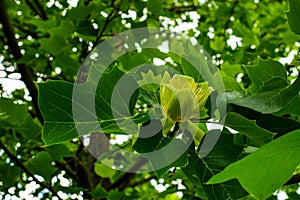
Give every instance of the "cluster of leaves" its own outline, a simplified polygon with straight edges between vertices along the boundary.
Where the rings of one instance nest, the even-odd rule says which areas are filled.
[[[27,90],[17,90],[10,94],[1,90],[0,109],[0,196],[8,198],[15,196],[23,196],[30,193],[28,198],[50,199],[55,196],[60,199],[72,198],[101,199],[179,199],[178,193],[185,199],[277,199],[272,194],[279,190],[285,191],[290,198],[298,199],[300,140],[300,79],[297,70],[299,66],[300,14],[300,6],[297,0],[281,1],[268,0],[263,2],[242,0],[220,1],[179,1],[139,0],[135,1],[123,0],[80,1],[73,7],[66,1],[47,2],[43,0],[9,1],[0,1],[0,57],[2,61],[0,68],[4,75],[5,80],[12,78],[14,74],[21,74],[21,79],[25,84]],[[97,44],[120,32],[138,27],[161,27],[165,30],[172,31],[178,29],[201,44],[212,57],[213,62],[219,67],[225,87],[226,93],[221,97],[228,101],[225,128],[215,146],[206,157],[202,158],[193,144],[174,162],[162,169],[151,172],[137,174],[118,171],[98,162],[84,147],[84,140],[79,139],[72,113],[72,96],[74,81],[83,85],[83,95],[89,95],[83,84],[86,76],[76,77],[80,64]],[[124,132],[117,124],[112,113],[111,96],[117,82],[133,68],[142,64],[151,63],[157,58],[164,61],[165,65],[193,78],[199,82],[203,80],[192,71],[193,67],[184,59],[172,54],[153,49],[144,49],[140,52],[136,51],[119,57],[102,77],[98,84],[95,98],[97,119],[106,135],[94,133],[99,130],[87,130],[87,134],[91,134],[89,144],[94,147],[93,151],[100,155],[110,150],[106,143],[92,143],[108,139],[112,141]],[[133,120],[142,126],[148,123],[151,110],[155,103],[151,99],[156,93],[146,88],[141,88],[131,96],[129,109]],[[167,145],[171,140],[160,133],[149,138],[129,139],[118,147],[141,153],[154,151]],[[130,163],[132,173],[142,167],[146,160],[138,159],[136,163]],[[295,52],[295,58],[284,65],[277,61],[288,56]],[[206,103],[202,117],[205,121],[211,111],[210,105]],[[154,73],[160,74],[167,69],[160,65]],[[111,165],[122,166],[116,160],[108,159]],[[191,25],[196,24],[194,27],[184,30],[182,24]],[[214,136],[217,131],[211,130],[205,134]],[[182,140],[175,138],[179,145],[185,145]],[[158,186],[163,186],[164,191],[159,193]],[[202,129],[207,130],[204,123],[199,125]],[[116,157],[125,157],[120,153],[115,153]],[[157,161],[163,160],[165,155],[161,155]],[[153,167],[157,160],[151,160]],[[33,184],[35,189],[28,190]],[[28,91],[31,97],[25,95]]]

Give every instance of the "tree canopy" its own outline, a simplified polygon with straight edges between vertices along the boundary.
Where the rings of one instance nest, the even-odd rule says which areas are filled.
[[[237,199],[279,199],[283,195],[290,199],[300,199],[300,80],[299,76],[300,62],[300,3],[296,0],[231,0],[227,1],[211,0],[186,1],[182,0],[82,0],[76,1],[50,0],[0,0],[0,156],[0,199],[199,199],[208,200]]]

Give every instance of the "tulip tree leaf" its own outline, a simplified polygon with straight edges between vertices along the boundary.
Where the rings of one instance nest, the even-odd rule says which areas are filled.
[[[71,21],[67,20],[63,20],[60,25],[61,26],[55,27],[50,29],[49,32],[51,35],[64,36],[64,37],[68,36],[73,33],[74,29],[75,29],[73,23]]]
[[[44,38],[40,39],[41,47],[41,48],[46,50],[50,52],[51,54],[56,55],[57,55],[65,49],[67,45],[66,41],[64,37],[60,35],[52,35],[48,38]]]
[[[222,50],[225,46],[224,38],[222,37],[215,36],[213,40],[210,41],[210,47],[214,50],[218,52]]]
[[[287,14],[289,26],[292,31],[296,34],[300,35],[300,6],[299,1],[295,0],[290,0],[288,1],[290,6],[290,11],[285,14]]]
[[[283,66],[278,62],[270,60],[265,60],[259,59],[257,65],[249,66],[245,66],[246,71],[252,83],[249,89],[249,94],[245,95],[241,93],[238,96],[236,91],[227,94],[229,102],[237,105],[246,107],[265,114],[268,113],[274,113],[279,111],[288,105],[298,95],[300,88],[300,77],[297,78],[295,82],[290,86],[287,82],[287,77],[286,72]]]
[[[233,135],[224,133],[222,133],[217,143],[214,147],[206,157],[202,158],[193,150],[193,146],[189,149],[188,154],[189,154],[188,165],[182,169],[186,175],[193,183],[195,188],[201,189],[201,197],[199,194],[199,198],[212,200],[227,199],[239,199],[244,197],[248,195],[248,193],[240,187],[239,183],[236,180],[228,181],[227,182],[213,185],[207,185],[206,183],[209,179],[222,170],[231,163],[236,161],[238,157],[242,152],[243,147],[233,143]],[[216,131],[211,131],[206,134],[216,134]]]
[[[53,65],[60,68],[62,71],[63,74],[64,72],[68,75],[73,76],[77,73],[80,63],[74,59],[69,55],[65,52],[61,52],[63,53],[58,54],[55,58],[53,62]]]
[[[158,0],[152,0],[154,1],[149,1],[147,5],[148,9],[155,14],[164,14],[161,12],[163,12],[162,8],[163,6],[163,2]]]
[[[80,102],[76,102],[82,110],[83,116],[86,116],[86,113],[91,113],[90,115],[93,119],[98,119],[98,121],[92,122],[87,119],[82,119],[82,121],[77,121],[77,126],[75,129],[75,124],[73,116],[72,105],[73,85],[74,84],[62,81],[48,81],[45,83],[39,83],[39,105],[45,121],[42,137],[46,145],[51,145],[56,144],[70,140],[78,136],[77,127],[86,128],[86,134],[92,133],[99,130],[99,123],[100,121],[102,130],[108,133],[112,132],[117,133],[121,132],[116,123],[114,123],[112,111],[115,107],[111,106],[111,98],[115,84],[125,74],[116,67],[114,67],[111,71],[104,73],[100,81],[99,81],[95,96],[96,116],[90,112],[90,108],[83,107],[80,105],[87,105]],[[82,97],[82,101],[84,101],[88,95],[93,95],[86,91],[88,91],[84,85],[80,85],[77,96]],[[132,112],[134,108],[134,102],[136,101],[137,93],[135,92],[130,100],[129,111]],[[128,91],[124,90],[120,94],[119,98],[122,99],[118,102],[122,103],[123,94]],[[127,127],[125,121],[124,124],[125,128],[132,129],[132,127]],[[120,107],[124,105],[114,105]]]
[[[0,171],[1,181],[3,185],[0,186],[0,188],[8,188],[12,186],[16,183],[20,181],[20,175],[21,169],[16,166],[10,166],[9,164],[0,162]]]
[[[241,134],[246,136],[248,140],[250,140],[248,144],[252,146],[260,146],[272,141],[273,138],[275,134],[262,128],[258,126],[254,120],[250,120],[236,113],[230,112],[232,113],[227,114],[226,118],[225,125],[237,131]]]
[[[252,84],[250,88],[249,89],[251,93],[255,93],[259,92],[268,85],[272,85],[270,86],[274,87],[269,89],[276,89],[285,87],[288,85],[287,80],[287,76],[286,71],[282,64],[276,61],[270,60],[272,59],[264,60],[259,58],[257,64],[255,65],[247,65],[243,68],[245,68],[248,75],[252,82]]]
[[[0,122],[0,126],[10,128],[14,127],[19,126],[24,122],[24,119],[26,119],[28,115],[27,109],[26,106],[14,104],[10,99],[1,98],[0,101],[0,113],[2,113],[0,116],[1,121]]]
[[[48,181],[56,171],[56,170],[52,165],[53,160],[48,152],[40,152],[31,159],[26,162],[25,165],[30,171],[41,176],[46,180]]]
[[[72,156],[69,149],[68,149],[66,145],[62,144],[56,144],[58,145],[53,145],[46,148],[53,160],[55,160],[59,161],[64,157],[70,157]]]
[[[223,83],[225,87],[225,90],[228,91],[242,91],[242,90],[238,83],[237,83],[235,79],[225,74],[224,71],[220,71],[220,74],[222,78]],[[218,80],[218,75],[217,72],[214,76],[215,80]]]
[[[300,77],[298,77],[295,82],[291,85],[278,89],[265,91],[251,95],[246,96],[240,95],[236,95],[236,94],[233,96],[239,96],[238,98],[228,99],[230,103],[232,103],[241,106],[247,107],[259,112],[264,113],[274,113],[281,110],[282,109],[288,104],[298,95],[300,88]],[[227,96],[232,96],[232,95],[228,93]]]
[[[300,96],[298,95],[292,99],[284,108],[276,113],[278,115],[292,114],[300,116]]]
[[[157,175],[161,177],[172,167],[182,167],[186,165],[188,157],[187,156],[187,152],[183,149],[187,149],[186,144],[181,140],[173,138],[164,137],[160,131],[153,136],[152,129],[150,130],[141,132],[139,138],[135,142],[133,146],[134,150],[141,154],[146,153],[145,156],[150,162]],[[148,157],[147,158],[147,153],[152,153],[150,152],[155,152]],[[161,154],[157,152],[162,149]],[[157,127],[161,127],[161,125],[157,125]],[[167,162],[172,161],[171,164]],[[160,166],[166,166],[162,168]],[[156,122],[160,123],[159,121]]]
[[[102,163],[95,163],[95,165],[94,169],[96,174],[104,178],[108,178],[112,179],[112,178],[116,172],[116,170]],[[114,163],[110,163],[112,167],[113,164]]]
[[[291,178],[296,168],[300,163],[299,159],[300,155],[300,148],[299,144],[300,138],[300,129],[289,133],[265,145],[255,152],[236,162],[230,165],[221,172],[210,179],[207,183],[210,184],[215,184],[224,182],[233,179],[237,179],[248,192],[260,199],[265,199],[270,196],[282,185]]]
[[[234,112],[239,114],[248,119],[255,122],[258,126],[277,134],[275,137],[279,137],[287,133],[295,130],[300,129],[300,123],[292,119],[291,119],[284,117],[276,116],[269,114],[264,114],[260,113],[248,108],[237,106],[233,104],[229,107],[230,112]]]
[[[139,85],[141,85],[142,88],[149,91],[154,92],[160,87],[159,83],[160,83],[162,79],[162,75],[158,74],[160,75],[155,76],[152,70],[149,70],[147,73],[141,72],[142,78],[143,79],[138,81]]]
[[[97,198],[107,198],[108,196],[107,192],[99,183],[96,188],[91,192],[90,193],[91,195]]]
[[[241,65],[239,64],[234,64],[230,63],[228,61],[224,62],[221,66],[222,72],[223,70],[226,74],[227,75],[233,78],[235,78],[238,73],[242,72]]]
[[[0,98],[0,113],[2,113],[0,116],[1,121],[0,122],[0,127],[7,128],[5,129],[13,128],[22,133],[24,137],[31,139],[35,138],[41,131],[41,127],[39,123],[30,116],[27,110],[27,106],[23,105],[19,105],[14,103],[9,99],[2,98],[1,100]]]
[[[39,83],[39,101],[40,109],[43,115],[45,122],[43,131],[42,136],[44,141],[46,145],[55,144],[69,140],[77,137],[77,133],[75,128],[75,124],[72,115],[72,92],[73,84],[67,82],[59,81],[48,81],[45,83]]]

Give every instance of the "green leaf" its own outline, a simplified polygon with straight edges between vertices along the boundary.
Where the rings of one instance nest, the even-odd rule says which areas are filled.
[[[183,74],[188,76],[193,77],[196,82],[202,82],[205,80],[201,77],[201,73],[199,73],[199,71],[191,64],[187,61],[185,59],[181,58],[180,63],[181,63],[181,67],[183,72]],[[201,64],[206,65],[208,64],[204,61],[202,61],[203,63]]]
[[[222,37],[215,36],[213,40],[210,41],[210,47],[214,50],[218,52],[222,50],[223,48],[224,50],[225,45],[224,38]]]
[[[41,47],[39,47],[48,51],[53,55],[57,55],[65,49],[67,45],[66,41],[64,37],[60,35],[51,35],[50,38],[44,38],[40,39]]]
[[[121,0],[119,6],[121,11],[126,12],[127,12],[130,7],[131,2],[128,0]]]
[[[21,172],[19,167],[15,166],[10,166],[9,164],[1,162],[0,165],[0,171],[1,181],[3,185],[3,187],[1,184],[0,188],[8,188],[12,186],[18,182],[20,181],[20,172]]]
[[[48,30],[56,26],[57,21],[53,18],[48,20],[44,20],[36,18],[33,18],[29,20],[29,22],[35,25],[36,27],[37,25],[37,30],[41,31],[43,32]]]
[[[37,137],[37,136],[41,131],[41,126],[38,121],[32,118],[29,114],[27,110],[28,109],[26,105],[15,104],[9,99],[2,98],[1,100],[0,98],[0,113],[2,113],[0,116],[1,121],[0,122],[0,127],[7,128],[13,128],[22,133],[24,137],[31,139],[33,139]]]
[[[243,46],[247,47],[248,46],[254,45],[258,46],[260,43],[260,42],[257,35],[255,34],[253,34],[253,30],[250,29],[238,20],[234,20],[234,27],[239,34],[243,39],[242,44],[243,42]]]
[[[91,36],[96,36],[98,32],[93,26],[91,21],[90,20],[84,19],[85,20],[81,20],[78,25],[76,29],[76,31],[80,34]]]
[[[160,153],[155,153],[147,157],[147,155],[144,157],[148,158],[155,171],[158,176],[162,176],[172,167],[181,167],[187,165],[187,152],[181,150],[187,149],[186,144],[181,140],[173,138],[164,137],[160,131],[153,136],[153,132],[143,131],[140,135],[135,142],[132,148],[139,153],[143,153],[158,152],[158,150],[163,149]],[[162,169],[161,166],[165,166]],[[148,131],[153,131],[152,129]],[[168,162],[173,161],[170,163]]]
[[[25,166],[32,172],[41,176],[47,181],[49,181],[52,176],[56,171],[56,170],[52,165],[53,160],[48,152],[41,152],[37,154],[32,158],[25,163]]]
[[[111,161],[111,163],[107,163],[109,161],[107,160],[106,160],[106,164],[102,163],[95,163],[95,165],[94,169],[95,173],[101,177],[105,178],[109,178],[112,179],[112,178],[116,172],[116,170],[111,168],[111,167],[108,166],[113,166],[113,160],[108,160]]]
[[[237,78],[236,77],[237,74],[242,72],[241,65],[239,64],[234,64],[230,63],[227,61],[225,62],[221,65],[221,69],[229,76],[233,78]]]
[[[248,195],[243,189],[238,182],[234,180],[219,184],[213,185],[207,185],[206,183],[209,179],[222,170],[231,163],[236,161],[239,155],[242,153],[243,147],[233,143],[233,138],[234,136],[230,134],[222,133],[218,141],[212,150],[207,156],[203,158],[198,155],[195,151],[193,146],[190,147],[189,152],[188,165],[182,169],[186,175],[194,184],[194,188],[198,188],[198,191],[202,199],[214,200],[227,199],[239,199]],[[218,133],[214,131],[211,131],[206,134],[211,134],[211,136]]]
[[[289,0],[290,11],[286,13],[288,18],[288,23],[291,30],[296,34],[300,35],[300,5],[298,0]]]
[[[34,119],[29,116],[28,116],[22,124],[18,127],[15,128],[22,133],[24,137],[26,137],[28,139],[34,139],[38,137],[42,130],[42,128],[38,120],[39,119]]]
[[[116,66],[108,72],[104,73],[99,81],[97,88],[95,99],[96,105],[96,113],[99,120],[103,129],[107,126],[110,126],[117,123],[112,119],[116,118],[120,118],[119,125],[123,125],[122,128],[128,131],[133,134],[137,131],[137,126],[131,123],[127,123],[130,119],[127,117],[132,117],[139,91],[138,90],[139,87],[134,76],[127,74],[122,71]],[[130,88],[135,88],[135,91],[130,91]],[[111,99],[113,94],[115,95],[115,99]],[[127,103],[126,99],[129,100]],[[89,81],[94,81],[93,79]],[[131,126],[134,125],[134,127]]]
[[[62,36],[64,37],[68,36],[73,33],[75,28],[72,22],[68,20],[64,20],[60,22],[62,23],[57,27],[52,28],[49,30],[48,31],[51,35]]]
[[[144,89],[152,92],[156,92],[156,90],[160,87],[160,83],[162,79],[162,75],[154,75],[153,71],[151,70],[150,69],[147,73],[141,72],[142,79],[138,81],[139,85]]]
[[[42,136],[44,141],[46,145],[56,144],[62,142],[70,140],[78,136],[75,126],[74,120],[72,116],[72,96],[73,84],[67,82],[61,81],[48,81],[45,83],[38,83],[39,91],[39,104],[41,112],[45,120]]]
[[[107,192],[101,185],[102,184],[98,184],[95,189],[91,192],[90,193],[93,197],[98,198],[104,198],[108,197],[108,193]]]
[[[137,125],[133,125],[133,123],[127,123],[130,116],[123,116],[124,112],[132,114],[138,94],[138,90],[132,94],[126,90],[127,86],[125,85],[116,89],[115,86],[121,77],[125,76],[124,72],[120,71],[118,67],[114,67],[111,71],[104,73],[97,84],[97,88],[95,94],[93,95],[90,91],[89,84],[95,84],[93,80],[89,80],[84,84],[75,86],[78,88],[77,92],[76,107],[82,114],[76,123],[76,129],[73,115],[72,106],[73,84],[62,81],[48,81],[45,83],[39,83],[39,103],[42,114],[45,120],[44,128],[42,136],[46,145],[51,145],[67,141],[72,139],[83,133],[78,133],[77,130],[85,130],[84,134],[89,134],[98,131],[103,131],[107,133],[124,133],[124,130],[133,133],[138,129]],[[94,114],[91,110],[92,108],[83,106],[88,106],[85,101],[87,99],[91,100],[93,96],[94,96],[96,113]],[[113,92],[117,94],[118,101],[111,105],[111,97]],[[129,75],[126,84],[136,84],[134,77],[129,77]],[[127,106],[123,99],[130,97],[129,105]],[[119,118],[119,124],[116,124],[114,118]],[[112,112],[114,110],[118,116],[114,116]],[[118,129],[118,125],[122,125],[122,129]],[[91,119],[97,119],[97,121],[91,121]],[[101,126],[101,130],[99,130],[99,122]],[[122,109],[122,113],[117,112]],[[89,115],[89,119],[85,117]],[[128,109],[123,109],[128,107]]]
[[[225,87],[225,90],[228,91],[242,91],[241,87],[240,86],[236,81],[235,79],[227,75],[222,71],[219,72],[221,73],[218,73],[214,74],[214,78],[216,81],[217,83],[218,79],[219,81],[218,76],[221,75],[223,83]]]
[[[227,114],[226,118],[225,125],[237,131],[241,134],[246,136],[249,141],[250,142],[246,141],[248,145],[255,146],[260,146],[272,141],[273,138],[275,134],[258,126],[254,120],[250,120],[236,113],[231,112]]]
[[[61,68],[63,74],[64,73],[68,76],[75,76],[78,71],[80,64],[77,60],[73,59],[69,54],[69,53],[64,51],[57,55],[56,56],[53,62],[53,66]]]
[[[53,145],[46,148],[48,153],[50,154],[53,160],[55,160],[59,161],[64,157],[70,157],[72,156],[68,147],[63,144],[56,144],[58,145]]]
[[[150,0],[152,1],[148,1],[147,8],[150,11],[154,14],[161,15],[159,14],[163,14],[163,8],[162,10],[163,5],[163,1],[157,0]]]
[[[300,129],[300,123],[292,119],[291,119],[284,117],[275,116],[270,114],[264,114],[260,113],[248,108],[237,106],[233,104],[231,104],[229,108],[229,112],[235,112],[251,120],[251,121],[255,120],[255,122],[258,126],[277,134],[275,137],[279,137],[286,134],[287,133],[295,130]]]
[[[0,117],[1,121],[0,122],[0,126],[6,127],[9,128],[13,128],[17,126],[20,126],[29,115],[28,114],[26,106],[17,104],[14,104],[10,99],[2,98],[0,100],[0,113],[1,113]]]
[[[245,69],[248,75],[252,82],[252,84],[249,89],[249,91],[253,94],[262,91],[262,89],[266,90],[266,86],[269,85],[270,89],[276,89],[285,87],[288,85],[287,78],[287,74],[285,69],[283,65],[280,63],[271,59],[265,60],[259,58],[257,64],[255,65],[248,65],[244,66]]]
[[[79,5],[76,7],[71,9],[67,12],[67,16],[68,16],[70,20],[74,20],[77,21],[78,19],[82,19],[87,18],[90,14],[90,13],[93,9],[94,4],[90,3],[88,6],[84,5]]]
[[[300,88],[300,77],[298,77],[295,82],[291,85],[286,87],[275,90],[271,90],[258,93],[252,95],[244,96],[243,94],[239,94],[235,92],[231,93],[227,93],[227,95],[229,102],[237,105],[247,107],[259,112],[266,114],[267,113],[274,113],[282,109],[292,101],[299,92]]]
[[[110,200],[117,199],[124,199],[125,195],[123,192],[120,192],[116,190],[110,190],[108,194],[108,199],[112,199]]]
[[[285,135],[269,143],[262,147],[257,151],[230,165],[224,170],[209,180],[207,184],[214,184],[224,182],[233,179],[238,179],[242,186],[250,193],[260,199],[264,199],[270,196],[292,176],[296,168],[300,163],[299,159],[300,155],[300,147],[299,143],[300,139],[300,130],[296,130]]]
[[[298,95],[292,99],[286,106],[276,113],[274,114],[278,115],[281,115],[292,114],[300,116],[300,96]]]

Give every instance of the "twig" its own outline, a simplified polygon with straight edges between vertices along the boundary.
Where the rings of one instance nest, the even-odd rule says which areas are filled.
[[[112,20],[118,16],[117,13],[119,9],[114,7],[114,1],[112,1],[112,4],[111,4],[113,8],[113,9],[108,15],[101,30],[98,34],[96,38],[95,44],[97,45],[97,44],[103,35],[108,25]]]
[[[236,7],[239,1],[240,0],[235,0],[234,2],[233,0],[233,5],[232,5],[228,15],[228,17],[224,25],[224,34],[223,32],[224,36],[224,40],[225,39],[226,33],[226,31],[229,27],[231,21],[230,19],[231,17],[234,13]],[[221,62],[220,62],[222,58],[221,57],[220,55],[218,68],[222,67],[221,66]],[[223,48],[220,53],[221,56],[223,53],[224,48]]]
[[[27,36],[29,35],[36,39],[38,38],[38,34],[37,33],[26,29],[22,26],[17,24],[14,24],[15,27],[24,33],[28,35]]]
[[[60,199],[61,199],[57,193],[52,187],[45,183],[38,180],[30,170],[17,158],[14,154],[10,152],[4,144],[0,141],[0,148],[6,153],[9,158],[27,174],[37,183],[41,186],[48,189],[51,192]]]
[[[137,181],[132,183],[127,186],[129,187],[133,187],[144,184],[145,183],[146,183],[155,178],[157,178],[157,176],[155,175],[151,175],[150,177]]]
[[[233,4],[229,12],[229,14],[224,26],[224,33],[226,33],[226,31],[229,27],[231,21],[230,18],[234,13],[235,8],[237,5],[239,1],[237,0],[235,0],[233,3]]]
[[[129,183],[128,179],[129,181],[134,175],[135,177],[135,171],[136,173],[138,169],[148,162],[148,160],[146,158],[140,157],[130,170],[122,176],[115,182],[109,187],[108,186],[108,191],[112,189],[118,189],[119,191],[123,191],[127,186]]]
[[[288,185],[297,184],[295,183],[300,183],[300,174],[295,174],[297,175],[293,175],[290,180],[287,181],[284,185],[284,186]]]
[[[47,20],[48,18],[44,9],[41,4],[38,0],[34,0],[34,1],[41,13],[41,15],[40,15],[42,19]]]
[[[37,11],[36,7],[28,0],[25,0],[26,3],[35,14],[36,15],[37,15],[44,20],[47,20],[48,18],[45,11],[44,10],[42,6],[38,0],[34,0],[35,3],[38,9]]]
[[[41,17],[40,13],[38,11],[34,6],[29,0],[25,0],[25,1],[29,8],[33,11],[35,15],[37,15]]]
[[[177,6],[166,8],[168,11],[173,12],[177,14],[186,12],[190,11],[194,11],[198,8],[197,7],[196,5],[191,5],[187,6]]]

